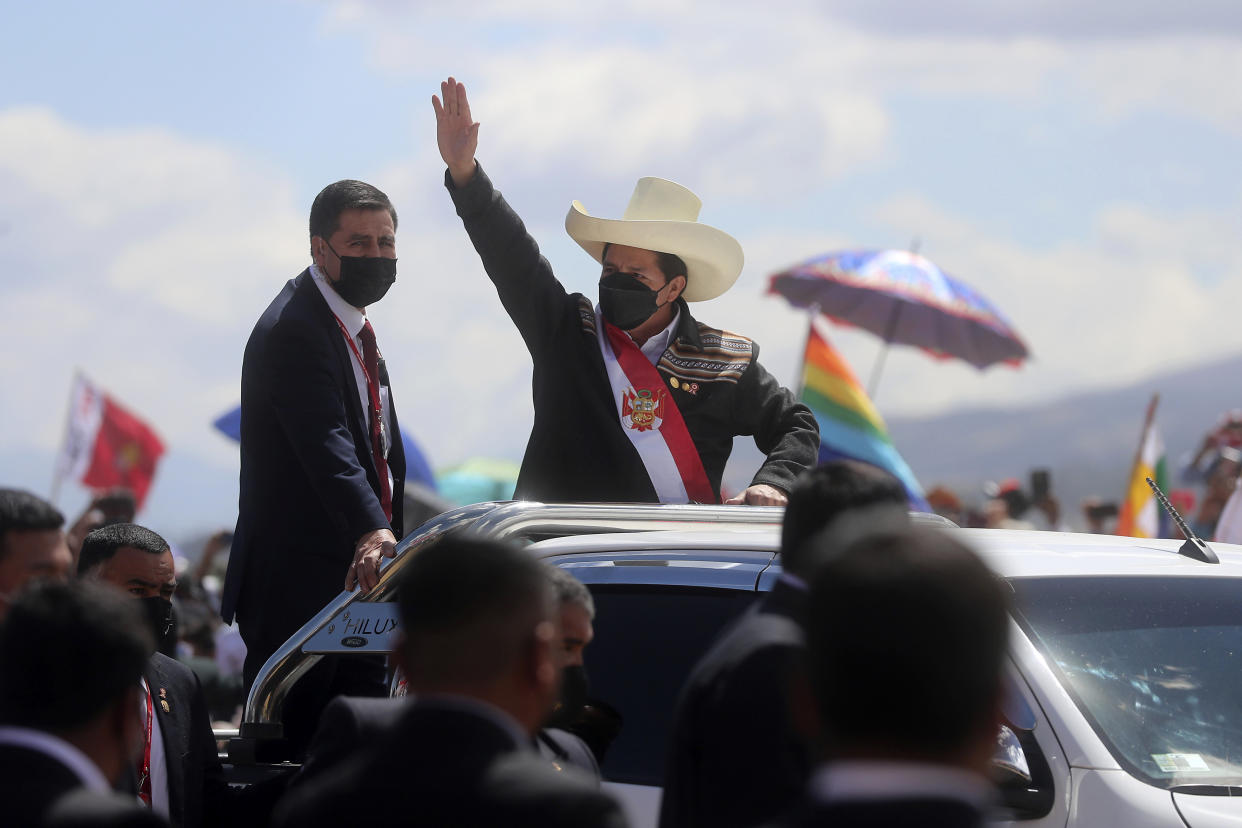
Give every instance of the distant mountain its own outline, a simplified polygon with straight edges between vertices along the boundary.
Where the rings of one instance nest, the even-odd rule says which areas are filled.
[[[1024,408],[965,409],[931,417],[888,419],[889,429],[900,451],[926,488],[942,483],[953,489],[966,501],[980,500],[982,482],[1016,476],[1027,485],[1030,468],[1051,468],[1054,494],[1061,500],[1065,518],[1075,525],[1082,523],[1077,504],[1089,494],[1115,501],[1121,497],[1137,445],[1145,409],[1152,393],[1161,394],[1156,420],[1165,441],[1175,488],[1177,464],[1198,446],[1203,436],[1225,410],[1242,407],[1242,354],[1158,376],[1125,387],[1077,394]]]

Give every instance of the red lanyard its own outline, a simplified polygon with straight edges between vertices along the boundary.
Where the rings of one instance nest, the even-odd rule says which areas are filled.
[[[378,377],[373,379],[367,369],[366,363],[358,349],[353,336],[351,336],[341,320],[334,314],[335,319],[350,349],[356,358],[365,378],[374,417],[380,419],[382,415],[382,408],[380,399]]]
[[[149,809],[152,805],[151,771],[151,757],[153,710],[152,698],[149,686],[145,687],[146,693],[146,714],[145,743],[142,764],[139,770],[138,791],[139,798]]]

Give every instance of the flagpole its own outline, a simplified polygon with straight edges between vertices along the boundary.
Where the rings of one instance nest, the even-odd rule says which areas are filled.
[[[808,326],[806,335],[804,339],[803,354],[797,379],[795,398],[801,399],[803,390],[805,385],[806,365],[806,359],[807,353],[814,327],[814,321],[820,312],[820,305],[814,304],[808,308]]]
[[[883,338],[883,343],[873,367],[867,390],[868,395],[874,404],[878,387],[878,383],[891,342],[895,334],[903,303],[899,300],[895,300]],[[921,239],[915,237],[911,242],[908,248],[908,252],[913,255],[917,255],[921,245]]]
[[[1143,449],[1150,429],[1154,420],[1154,416],[1159,400],[1159,394],[1154,392],[1147,408],[1143,425],[1140,431],[1138,443],[1126,483],[1126,490],[1121,501],[1121,509],[1118,518],[1118,524],[1115,531],[1120,534],[1123,530],[1129,533],[1134,532],[1134,523],[1137,519],[1131,503],[1130,491],[1135,471],[1142,461]]]
[[[65,408],[64,427],[62,431],[62,440],[54,461],[53,475],[49,500],[53,505],[57,504],[63,479],[61,472],[61,464],[67,445],[69,430],[72,417],[74,390],[78,384],[78,380],[82,373],[80,368],[75,367],[68,400]]]
[[[1136,449],[1133,469],[1141,461],[1143,448],[1149,428],[1154,420],[1154,416],[1159,400],[1159,393],[1153,393],[1152,397],[1147,408],[1144,423],[1140,433],[1138,445]]]

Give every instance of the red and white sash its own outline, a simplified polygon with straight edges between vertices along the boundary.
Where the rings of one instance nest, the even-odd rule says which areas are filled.
[[[661,503],[718,503],[698,453],[680,412],[659,373],[629,335],[607,322],[596,310],[596,331],[622,428],[638,452]]]

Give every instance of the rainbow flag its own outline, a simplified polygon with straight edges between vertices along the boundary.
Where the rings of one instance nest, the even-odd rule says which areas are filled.
[[[906,488],[912,507],[919,510],[930,511],[919,483],[891,440],[884,422],[848,364],[830,343],[818,318],[812,318],[804,360],[801,399],[813,412],[819,426],[821,442],[819,456],[820,463],[836,459],[850,459],[869,463],[890,473],[900,480]]]
[[[1149,404],[1139,446],[1128,482],[1114,534],[1136,537],[1155,538],[1166,536],[1165,515],[1154,494],[1146,482],[1146,478],[1151,478],[1164,492],[1168,493],[1168,477],[1164,445],[1155,423],[1154,416],[1159,397],[1155,394]]]

